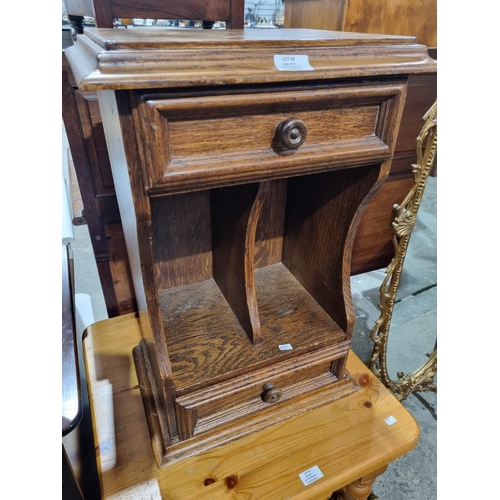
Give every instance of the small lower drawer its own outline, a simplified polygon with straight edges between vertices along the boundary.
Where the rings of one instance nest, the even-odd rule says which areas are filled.
[[[274,411],[273,409],[309,392],[339,382],[337,376],[332,372],[335,362],[344,360],[348,355],[349,342],[343,341],[333,346],[303,355],[228,381],[176,398],[176,408],[179,434],[179,438],[183,440],[233,421],[259,412]]]

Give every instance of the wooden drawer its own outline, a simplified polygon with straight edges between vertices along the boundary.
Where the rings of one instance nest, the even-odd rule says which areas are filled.
[[[391,82],[336,86],[293,91],[289,90],[255,93],[241,92],[237,95],[198,95],[183,97],[166,94],[136,94],[136,105],[134,111],[139,151],[141,155],[145,185],[150,192],[182,192],[240,183],[260,181],[342,168],[378,163],[392,157],[384,121],[388,109],[404,89],[404,84]]]
[[[300,396],[339,382],[334,374],[336,361],[344,363],[348,353],[349,342],[345,341],[324,349],[286,360],[271,367],[267,367],[213,386],[176,398],[176,409],[179,426],[179,438],[185,439],[225,424],[243,416],[267,412],[275,413],[277,408],[281,408]]]

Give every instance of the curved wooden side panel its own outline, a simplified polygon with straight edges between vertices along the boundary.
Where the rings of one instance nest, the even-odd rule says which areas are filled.
[[[270,189],[270,182],[264,182],[259,184],[259,188],[249,216],[247,227],[244,254],[244,271],[246,298],[252,329],[252,336],[250,337],[253,343],[261,342],[262,338],[261,324],[259,316],[256,296],[255,275],[256,236],[258,223],[262,212],[262,208],[268,196]]]
[[[256,232],[263,206],[270,189],[270,182],[233,187],[219,189],[211,191],[211,214],[213,257],[213,272],[214,278],[223,294],[251,341],[255,344],[262,340],[262,335],[256,296],[255,275]]]
[[[381,170],[380,163],[369,166],[289,179],[288,184],[283,252],[283,263],[287,268],[316,301],[341,328],[349,338],[352,332],[352,319],[353,315],[345,285],[344,277],[349,266],[349,260],[345,250],[350,245],[349,240],[354,236],[350,229],[363,201],[373,188],[379,178]]]

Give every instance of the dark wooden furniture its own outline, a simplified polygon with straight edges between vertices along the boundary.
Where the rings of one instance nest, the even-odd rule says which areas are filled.
[[[72,283],[72,261],[70,257],[70,249],[68,245],[62,244],[62,436],[68,434],[78,423],[81,417],[81,408],[80,379],[78,371],[78,358],[74,318],[74,303],[73,299],[74,293]]]
[[[357,274],[387,267],[394,256],[393,234],[391,225],[394,215],[394,204],[401,204],[413,186],[414,178],[412,171],[412,165],[416,163],[415,146],[416,140],[423,124],[423,116],[436,100],[437,92],[437,74],[434,72],[429,74],[411,75],[409,80],[407,97],[396,144],[389,177],[371,201],[361,220],[353,247],[352,274]],[[435,59],[437,55],[435,50],[429,50],[429,55]]]
[[[137,17],[150,19],[189,20],[201,20],[206,22],[225,21],[228,28],[243,28],[243,22],[244,0],[191,0],[187,1],[177,0],[164,1],[152,0],[142,0],[139,5],[129,0],[95,0],[94,4],[95,20],[97,26],[104,27],[112,27],[113,18],[133,18]]]
[[[435,63],[413,38],[305,30],[237,30],[188,32],[90,29],[66,52],[81,91],[97,91],[131,267],[143,336],[134,353],[156,460],[159,466],[236,439],[267,426],[335,400],[359,389],[345,371],[354,319],[349,282],[352,244],[364,208],[388,175],[410,74],[433,71]]]
[[[79,91],[63,51],[62,62],[62,99],[63,119],[67,133],[79,190],[78,196],[83,204],[83,212],[75,211],[75,225],[87,224],[109,317],[137,310],[126,246],[111,171],[96,92]],[[113,18],[203,19],[205,28],[209,28],[214,21],[225,21],[228,28],[243,28],[244,18],[244,0],[206,0],[158,2],[154,1],[138,2],[99,0],[67,0],[67,9],[71,22],[77,33],[83,33],[83,16],[95,17],[96,26],[107,28],[113,27]]]
[[[389,177],[370,203],[366,210],[360,223],[354,244],[352,260],[352,275],[386,267],[394,255],[391,224],[394,204],[401,204],[413,184],[412,164],[416,163],[415,142],[423,124],[423,116],[436,100],[437,94],[437,76],[435,72],[425,75],[411,75],[409,82],[406,103],[395,148],[393,161]],[[433,0],[424,3],[408,0],[287,0],[285,12],[285,28],[301,28],[322,29],[379,34],[415,36],[419,42],[429,47],[429,55],[437,60],[437,1]]]
[[[144,419],[138,380],[134,370],[131,352],[141,337],[140,324],[132,313],[90,325],[84,345],[88,366],[95,367],[97,376],[90,378],[91,407],[98,438],[96,453],[101,474],[102,500],[116,498],[116,493],[126,491],[129,498],[161,498],[173,500],[228,498],[255,498],[260,500],[299,499],[366,500],[375,478],[396,460],[412,451],[419,439],[419,426],[410,414],[351,351],[347,363],[347,370],[361,389],[346,397],[291,419],[285,423],[272,426],[229,444],[158,469],[150,450],[148,428]],[[318,478],[306,486],[298,475],[316,466],[324,476],[310,474],[311,479]],[[105,439],[115,428],[114,414],[121,416],[114,449]],[[105,399],[102,394],[104,379],[112,385],[112,395]],[[113,467],[106,466],[113,456],[120,457]]]
[[[99,482],[92,429],[87,387],[85,381],[83,363],[83,357],[81,351],[81,343],[77,337],[73,259],[70,244],[63,243],[62,248],[62,382],[62,388],[62,500],[98,500],[99,496]]]
[[[72,263],[69,246],[63,243],[62,248],[62,433],[63,437],[73,430],[81,419],[82,409],[80,387],[80,379],[78,369],[78,357],[74,322],[73,295],[71,272]],[[63,498],[67,499],[82,500],[83,497],[75,477],[74,472],[63,444],[62,449],[62,486]]]
[[[84,212],[74,211],[75,217],[73,221],[75,225],[87,224],[108,314],[111,317],[136,310],[135,298],[119,212],[97,98],[95,92],[83,92],[78,90],[64,53],[62,57],[62,99],[63,119],[67,135],[79,191]]]
[[[146,19],[191,20],[203,21],[204,27],[209,28],[217,21],[223,21],[228,29],[242,29],[244,22],[244,0],[170,0],[166,1],[150,0],[143,0],[139,2],[132,2],[128,0],[66,0],[66,9],[73,28],[78,34],[83,33],[83,23],[84,17],[93,18],[96,26],[106,28],[112,28],[115,18],[124,18],[129,20],[133,18]]]

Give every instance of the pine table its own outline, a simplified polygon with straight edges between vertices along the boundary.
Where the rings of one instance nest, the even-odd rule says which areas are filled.
[[[85,357],[96,446],[96,457],[100,475],[102,499],[154,499],[185,500],[223,499],[260,500],[308,499],[363,500],[369,497],[375,478],[385,471],[390,463],[411,451],[419,441],[419,427],[413,417],[389,392],[351,350],[346,369],[360,389],[348,396],[299,416],[288,419],[228,444],[170,464],[160,469],[155,463],[142,400],[131,351],[140,341],[140,323],[133,313],[95,323],[87,329],[84,344]]]

